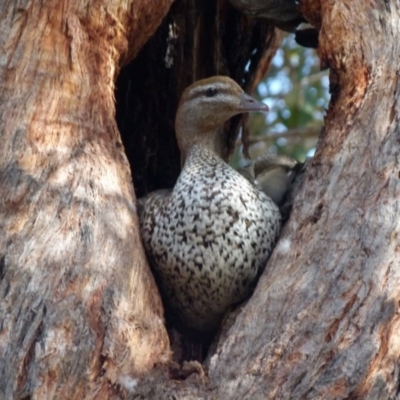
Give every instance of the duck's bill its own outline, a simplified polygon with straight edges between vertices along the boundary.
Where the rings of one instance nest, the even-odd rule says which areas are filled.
[[[239,111],[243,112],[254,111],[268,112],[269,111],[269,107],[265,104],[255,99],[251,96],[245,93],[244,92],[241,96],[241,101],[239,107]]]

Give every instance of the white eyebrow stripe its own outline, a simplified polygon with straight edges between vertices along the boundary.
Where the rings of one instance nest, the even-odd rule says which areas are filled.
[[[206,91],[207,89],[214,88],[218,90],[227,91],[231,90],[230,89],[230,85],[224,82],[225,83],[219,82],[215,83],[210,83],[205,85],[197,86],[191,89],[190,92],[190,96],[195,96],[200,93]]]
[[[191,107],[196,107],[200,104],[210,103],[215,104],[216,102],[223,103],[227,103],[232,101],[232,98],[238,97],[233,94],[234,93],[230,93],[224,92],[226,93],[218,93],[217,95],[210,97],[202,96],[198,96],[190,98],[188,101],[191,105]]]

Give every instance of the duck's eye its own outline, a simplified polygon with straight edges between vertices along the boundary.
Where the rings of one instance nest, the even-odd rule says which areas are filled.
[[[207,97],[214,97],[217,93],[217,89],[214,87],[209,87],[206,91],[205,93]]]

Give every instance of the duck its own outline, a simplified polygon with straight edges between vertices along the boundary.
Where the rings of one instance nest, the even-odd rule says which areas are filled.
[[[250,295],[271,254],[280,232],[281,216],[278,207],[270,197],[223,160],[224,137],[221,129],[225,122],[235,115],[254,111],[267,112],[269,107],[244,92],[234,80],[225,76],[214,76],[195,82],[183,91],[178,107],[175,122],[175,133],[181,156],[182,169],[174,188],[154,191],[138,200],[138,211],[141,235],[146,253],[160,290],[166,310],[171,315],[177,329],[197,341],[205,340],[215,334],[226,312]]]

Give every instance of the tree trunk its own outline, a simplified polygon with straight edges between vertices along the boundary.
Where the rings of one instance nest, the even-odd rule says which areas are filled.
[[[7,0],[0,3],[1,82],[0,121],[1,142],[0,155],[0,398],[5,399],[19,398],[56,399],[119,398],[117,384],[133,385],[134,378],[168,357],[168,338],[163,324],[162,305],[152,276],[146,263],[137,227],[135,200],[129,168],[114,117],[114,80],[119,63],[133,56],[154,32],[173,0],[147,1],[39,1],[22,1]]]
[[[209,366],[209,376],[204,387],[201,376],[186,381],[186,385],[172,381],[142,381],[134,398],[164,398],[171,393],[177,398],[242,399],[393,399],[398,397],[399,387],[400,320],[398,311],[400,296],[399,243],[400,176],[399,171],[399,99],[400,9],[398,2],[319,1],[307,0],[302,3],[303,12],[320,28],[319,49],[322,65],[330,67],[332,99],[316,154],[309,168],[289,221],[252,298],[241,311],[234,324],[222,338]]]
[[[87,2],[32,1],[24,3],[9,0],[0,5],[1,42],[0,163],[0,390],[1,398],[114,399],[131,394],[131,398],[286,399],[396,398],[399,384],[399,299],[400,295],[399,250],[399,99],[400,5],[391,1],[303,0],[301,7],[306,16],[320,28],[319,53],[323,64],[331,68],[332,100],[315,158],[311,164],[288,223],[255,292],[221,340],[209,366],[209,377],[193,374],[183,382],[170,379],[163,368],[151,368],[168,360],[168,339],[163,325],[161,303],[140,243],[130,171],[114,118],[113,85],[117,69],[138,54],[137,58],[122,71],[117,83],[117,118],[138,194],[173,184],[179,171],[179,159],[172,128],[176,104],[182,89],[193,80],[217,73],[228,74],[250,89],[269,62],[281,36],[271,28],[241,16],[226,2],[178,0],[150,42],[138,52],[160,23],[172,0]],[[232,126],[227,131],[227,155],[237,132]],[[245,68],[254,52],[256,57],[248,73]]]
[[[326,1],[321,1],[321,23],[319,54],[323,64],[330,67],[333,96],[316,154],[311,164],[289,221],[253,296],[240,315],[211,362],[210,378],[218,384],[216,398],[245,399],[387,399],[397,397],[399,389],[400,326],[399,307],[400,294],[399,221],[400,198],[399,147],[400,86],[398,81],[400,49],[400,2]],[[314,4],[302,4],[306,12],[308,6],[315,10]]]

